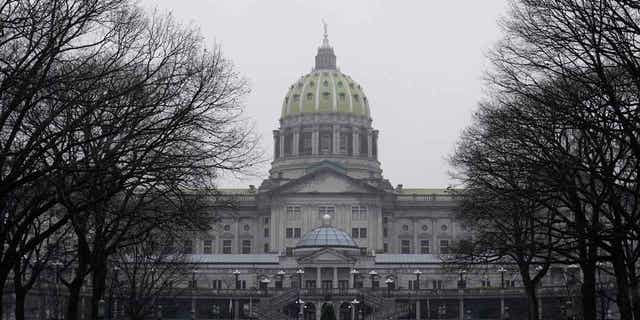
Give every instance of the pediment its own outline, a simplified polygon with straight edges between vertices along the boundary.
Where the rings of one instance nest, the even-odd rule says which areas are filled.
[[[341,194],[348,193],[370,193],[379,191],[375,187],[367,185],[357,180],[343,174],[330,169],[324,168],[325,169],[313,172],[298,179],[290,182],[278,188],[277,193],[337,193]]]
[[[305,264],[352,264],[354,261],[354,259],[347,256],[330,248],[325,248],[317,251],[309,255],[300,258],[298,263]]]

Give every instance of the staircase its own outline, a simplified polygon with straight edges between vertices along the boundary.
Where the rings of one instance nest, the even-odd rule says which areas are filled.
[[[282,309],[286,307],[289,303],[297,298],[297,289],[289,289],[279,292],[278,294],[268,298],[262,299],[259,303],[255,305],[252,316],[261,320],[287,320],[287,316]]]
[[[363,292],[363,296],[365,303],[370,305],[373,309],[373,315],[375,319],[395,319],[404,314],[408,312],[408,310],[398,310],[394,298],[388,298],[374,293],[369,291]]]

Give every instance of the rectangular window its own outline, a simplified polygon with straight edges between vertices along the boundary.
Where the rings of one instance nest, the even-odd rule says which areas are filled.
[[[366,220],[367,218],[367,207],[361,206],[352,206],[352,220]]]
[[[359,136],[360,140],[359,145],[360,143],[360,155],[362,155],[366,156],[368,153],[368,132],[365,130],[361,130]]]
[[[293,135],[292,133],[288,133],[284,135],[284,151],[285,155],[291,155],[293,152],[293,147],[292,149],[293,143]]]
[[[326,131],[324,130],[320,132],[320,142],[319,140],[320,146],[320,153],[323,154],[328,154],[332,152],[332,140],[333,136],[331,131]]]
[[[183,244],[183,253],[186,254],[192,254],[193,252],[193,241],[191,240],[185,240]]]
[[[232,252],[232,240],[223,240],[223,248],[222,253],[225,254],[231,254]]]
[[[351,131],[346,130],[348,131],[341,132],[340,135],[340,142],[339,146],[341,155],[342,154],[352,154],[353,139]]]
[[[264,236],[265,238],[269,238],[270,236],[269,228],[264,228]]]
[[[222,286],[222,281],[218,279],[213,279],[211,285],[212,283],[212,289],[220,289],[224,288]]]
[[[352,238],[359,238],[359,229],[357,228],[352,228]]]
[[[430,253],[429,240],[421,240],[421,253],[424,254],[428,254]]]
[[[270,222],[270,218],[268,217],[264,217],[263,219],[263,223],[266,225],[268,225]]]
[[[286,209],[287,214],[287,218],[290,220],[299,220],[301,217],[301,210],[300,206],[287,206]]]
[[[367,238],[367,229],[365,228],[360,228],[359,230],[359,234],[360,238]]]
[[[321,217],[326,214],[328,214],[332,216],[334,216],[335,212],[335,207],[333,206],[319,206],[318,209],[319,216]]]
[[[301,238],[301,228],[294,228],[294,238],[297,239]]]
[[[384,227],[386,228],[383,228],[383,237],[388,237],[388,228]]]
[[[403,254],[407,254],[411,253],[410,240],[401,240],[401,253]]]
[[[293,237],[293,228],[286,228],[286,238],[288,239],[292,239]]]
[[[211,239],[207,239],[203,241],[203,253],[206,254],[212,254],[213,252],[213,242]]]
[[[384,243],[383,246],[383,251],[384,253],[388,253],[389,252],[388,243]]]
[[[247,254],[251,253],[251,240],[242,240],[242,254]]]
[[[312,153],[312,133],[310,132],[302,132],[300,135],[300,153],[306,155],[308,155]]]
[[[449,254],[450,252],[449,244],[449,240],[440,240],[440,254]]]
[[[264,243],[264,247],[263,249],[264,253],[268,253],[270,251],[270,247],[269,243]]]

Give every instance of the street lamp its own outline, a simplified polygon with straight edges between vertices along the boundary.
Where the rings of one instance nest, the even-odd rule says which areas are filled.
[[[369,273],[371,281],[371,288],[374,289],[374,282],[375,278],[378,274],[375,270],[371,270]]]
[[[387,287],[387,292],[388,296],[391,296],[391,286],[392,286],[394,282],[393,278],[387,278],[385,281],[385,283]]]
[[[55,268],[55,291],[56,299],[54,309],[55,318],[57,319],[61,319],[62,317],[62,310],[61,308],[63,304],[60,300],[60,288],[59,283],[61,268],[64,264],[61,261],[57,260],[52,263],[52,264]]]
[[[283,270],[281,270],[277,272],[277,274],[279,277],[280,284],[280,288],[281,290],[284,286],[284,281],[285,271]]]
[[[236,269],[232,272],[235,277],[235,289],[240,289],[239,277],[240,271],[237,269]]]
[[[98,303],[97,318],[103,320],[101,319],[105,319],[105,309],[106,305],[104,300],[102,299],[100,299]]]
[[[268,295],[268,284],[270,283],[270,279],[269,279],[265,277],[265,278],[262,279],[261,282],[264,286],[265,291],[265,295],[269,296]]]
[[[507,270],[503,267],[502,266],[496,271],[500,272],[501,276],[501,288],[505,289],[504,274]]]
[[[157,307],[157,318],[158,320],[162,320],[162,307],[163,306],[159,305]]]
[[[296,301],[296,302],[299,306],[299,310],[297,319],[299,320],[303,315],[303,311],[304,301],[302,299],[298,298]]]
[[[510,307],[506,306],[505,305],[504,310],[503,320],[510,320],[510,312],[509,314]]]
[[[460,270],[459,273],[459,288],[465,288],[466,286],[464,278],[463,280],[463,275],[466,274],[466,270]]]
[[[296,273],[298,276],[299,280],[299,284],[298,288],[301,289],[302,289],[302,277],[305,272],[302,268],[299,268],[296,272]]]
[[[415,287],[414,285],[415,290],[419,290],[420,288],[420,275],[423,273],[419,270],[417,269],[413,272],[416,276],[416,280]]]
[[[357,269],[353,268],[350,272],[353,276],[353,288],[356,288],[356,280],[357,276],[359,273],[359,271]]]
[[[357,314],[356,309],[357,309],[357,305],[361,302],[356,299],[358,298],[354,298],[350,303],[353,305],[352,312],[352,317],[350,318],[354,319]]]

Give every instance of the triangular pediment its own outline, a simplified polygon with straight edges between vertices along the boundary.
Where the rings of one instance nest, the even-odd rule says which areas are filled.
[[[325,248],[317,251],[309,255],[300,258],[298,263],[305,264],[352,264],[355,260],[333,249],[329,248]]]
[[[276,189],[278,193],[338,193],[342,194],[349,193],[373,193],[381,191],[374,187],[350,177],[331,168],[327,167],[322,168],[297,179],[289,182]]]

